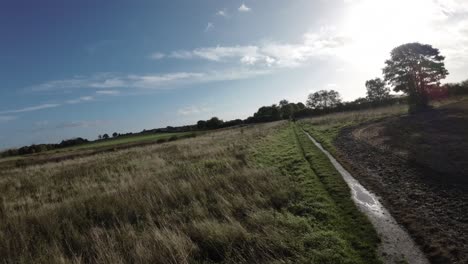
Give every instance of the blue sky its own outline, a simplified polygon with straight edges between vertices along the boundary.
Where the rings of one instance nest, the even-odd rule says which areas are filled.
[[[364,80],[380,76],[384,61],[393,47],[411,41],[425,42],[439,48],[446,57],[446,65],[450,73],[448,81],[459,81],[468,77],[468,4],[461,0],[393,0],[317,0],[269,1],[265,0],[229,1],[212,0],[130,1],[123,0],[103,1],[20,1],[0,0],[0,149],[34,143],[53,142],[78,136],[93,139],[99,134],[117,132],[136,132],[145,129],[194,123],[198,120],[217,116],[223,119],[246,118],[259,107],[277,102],[283,98],[294,101],[305,101],[308,93],[322,89],[334,89],[340,91],[344,99],[351,100],[365,95]]]

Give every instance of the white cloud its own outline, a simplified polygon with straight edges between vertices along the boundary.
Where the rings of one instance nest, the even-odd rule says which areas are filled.
[[[214,24],[210,22],[209,22],[205,28],[205,30],[203,31],[208,32],[214,29]]]
[[[76,99],[68,100],[63,103],[52,103],[42,104],[34,106],[26,107],[18,109],[16,109],[0,111],[0,114],[22,113],[27,112],[31,112],[46,109],[54,108],[59,107],[65,104],[76,104],[94,100],[94,96],[83,96]],[[12,118],[16,118],[17,117],[5,116],[4,115],[4,119]]]
[[[165,56],[165,54],[158,52],[156,52],[150,55],[151,60],[152,59],[155,60],[159,60],[164,58]]]
[[[219,61],[227,58],[231,58],[240,57],[248,55],[256,55],[258,47],[254,46],[240,46],[224,47],[216,46],[218,47],[200,48],[196,49],[190,52],[188,51],[179,51],[180,54],[191,54],[182,58],[200,58],[215,61]]]
[[[116,94],[118,90],[102,90],[102,88],[111,88],[118,89],[122,88],[133,89],[171,89],[180,85],[187,84],[223,81],[246,79],[269,73],[269,70],[263,69],[250,69],[242,67],[227,69],[216,71],[194,72],[179,72],[160,74],[134,75],[118,75],[100,74],[95,76],[85,77],[81,76],[79,79],[75,79],[56,81],[52,81],[32,87],[32,91],[47,91],[60,90],[83,89],[99,89],[95,92],[102,95],[107,94]],[[92,96],[88,96],[66,101],[66,103],[76,103],[93,100]],[[62,83],[76,84],[76,86],[71,85],[63,86]],[[40,87],[40,89],[35,88]]]
[[[60,106],[60,104],[42,104],[40,105],[34,106],[11,110],[0,111],[0,114],[16,113],[20,113],[34,111],[51,108],[54,108]]]
[[[188,59],[193,58],[193,54],[189,51],[186,51],[183,50],[179,51],[173,51],[169,56],[170,58],[181,59]]]
[[[333,29],[328,28],[324,28],[316,33],[308,33],[303,35],[302,42],[294,43],[282,43],[270,42],[259,45],[233,46],[224,46],[197,48],[191,51],[184,50],[172,52],[170,57],[180,59],[191,59],[196,58],[219,62],[222,61],[235,61],[239,62],[243,65],[248,65],[265,66],[270,67],[275,66],[280,68],[289,67],[296,67],[306,62],[311,59],[326,56],[333,56],[339,53],[338,50],[345,46],[348,40],[346,37],[338,35]]]
[[[110,88],[121,87],[125,86],[125,82],[123,80],[116,78],[107,78],[103,81],[96,80],[94,83],[91,79],[91,83],[89,83],[89,86],[95,88]],[[84,80],[85,82],[81,85],[86,86],[86,80]]]
[[[210,109],[205,107],[189,106],[190,107],[185,107],[178,110],[178,114],[183,116],[194,115],[210,111]]]
[[[120,94],[120,91],[116,90],[100,90],[95,92],[97,93],[95,94],[104,95],[116,95]]]
[[[94,100],[94,97],[90,96],[83,96],[76,99],[68,100],[65,102],[68,104],[76,104],[80,103]]]
[[[226,17],[228,17],[227,11],[224,9],[222,10],[218,10],[216,13],[217,16]]]
[[[247,12],[251,11],[251,8],[250,8],[243,3],[239,8],[238,7],[239,12]]]

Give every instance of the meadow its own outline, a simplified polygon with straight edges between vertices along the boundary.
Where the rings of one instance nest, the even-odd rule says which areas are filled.
[[[39,164],[1,169],[0,174],[0,255],[4,263],[381,263],[376,254],[379,240],[370,223],[357,209],[351,200],[348,187],[326,159],[293,123],[277,122],[209,133],[193,138],[99,153],[57,161],[51,160]]]
[[[185,138],[195,137],[204,132],[176,132],[172,133],[162,133],[140,134],[124,136],[120,136],[116,138],[112,138],[104,140],[98,140],[83,144],[50,150],[32,154],[22,155],[0,158],[0,168],[8,168],[39,164],[53,160],[57,161],[70,159],[77,157],[83,157],[99,153],[113,151],[139,146],[154,144],[158,144]]]
[[[190,136],[196,134],[193,132],[178,132],[176,133],[160,133],[146,134],[126,136],[122,136],[105,140],[90,142],[91,143],[76,146],[62,149],[62,151],[68,151],[74,149],[101,148],[100,147],[116,146],[134,143],[140,143],[155,142],[159,140],[159,142],[164,142],[170,139],[174,140],[178,138]]]

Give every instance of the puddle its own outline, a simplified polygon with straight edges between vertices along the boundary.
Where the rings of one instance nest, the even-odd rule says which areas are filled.
[[[361,211],[366,214],[381,238],[381,243],[379,249],[381,257],[385,263],[401,263],[402,260],[412,264],[429,264],[428,260],[409,235],[404,228],[399,225],[384,206],[380,202],[376,196],[365,188],[346,170],[342,166],[342,165],[309,134],[303,131],[317,147],[326,155],[337,170],[342,176],[352,191],[352,199]]]

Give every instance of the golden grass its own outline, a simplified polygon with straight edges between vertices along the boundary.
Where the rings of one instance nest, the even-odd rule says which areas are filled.
[[[366,221],[361,221],[364,226],[356,230],[354,220],[346,221],[348,212],[339,213],[343,206],[357,214],[356,208],[349,206],[349,189],[341,189],[342,197],[348,197],[346,202],[334,201],[313,172],[293,131],[284,121],[210,133],[202,136],[163,144],[134,148],[45,164],[2,170],[0,174],[0,255],[4,263],[308,263],[377,263],[374,250],[376,246],[373,231]],[[365,239],[360,235],[363,229],[370,237]],[[363,240],[357,244],[356,237]]]
[[[268,169],[258,169],[248,166],[246,159],[249,145],[270,132],[278,124],[267,124],[257,127],[223,131],[196,138],[158,145],[130,149],[59,162],[8,170],[0,172],[0,190],[3,197],[0,211],[0,253],[5,263],[186,263],[212,261],[230,263],[268,262],[288,257],[271,249],[282,246],[283,241],[270,241],[263,228],[268,228],[256,222],[275,214],[272,200],[277,204],[281,199],[286,178]]]

